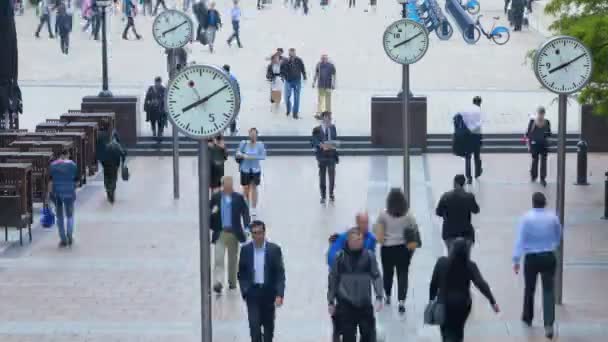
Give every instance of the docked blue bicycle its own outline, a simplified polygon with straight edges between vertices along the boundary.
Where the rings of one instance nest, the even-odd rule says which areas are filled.
[[[478,14],[480,11],[480,2],[477,0],[459,0],[460,4],[461,7],[469,13],[469,14],[474,15]]]
[[[503,26],[496,26],[496,22],[501,18],[499,17],[493,17],[493,23],[492,27],[489,31],[485,31],[483,27],[480,22],[481,15],[479,15],[476,20],[475,25],[469,27],[463,31],[463,37],[466,42],[470,44],[475,44],[480,38],[482,34],[488,39],[499,45],[504,45],[509,41],[510,37],[510,32],[508,28]]]

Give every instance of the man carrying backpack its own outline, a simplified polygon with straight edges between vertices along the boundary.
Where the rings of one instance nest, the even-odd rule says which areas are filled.
[[[328,278],[328,288],[327,297],[329,314],[335,317],[344,342],[356,342],[357,327],[360,333],[360,342],[375,342],[376,338],[375,326],[374,307],[372,300],[372,285],[374,290],[376,302],[375,308],[377,312],[382,308],[383,292],[382,280],[376,259],[372,252],[363,248],[363,237],[358,227],[348,230],[348,238],[346,247],[337,254]]]
[[[103,167],[104,181],[104,185],[107,195],[108,201],[113,204],[115,200],[115,192],[118,175],[118,170],[122,162],[123,164],[127,154],[120,144],[118,135],[115,131],[110,133],[107,129],[105,131],[101,131],[98,137],[98,142],[97,146],[102,148],[98,150],[98,158],[101,162]]]

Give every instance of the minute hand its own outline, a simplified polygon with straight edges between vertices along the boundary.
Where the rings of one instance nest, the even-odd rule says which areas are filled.
[[[553,73],[566,67],[578,60],[585,56],[585,54],[581,54],[581,55],[577,57],[572,60],[561,65],[550,70],[549,69],[549,74]]]
[[[182,26],[186,24],[187,22],[185,21],[180,24],[172,28],[167,30],[162,33],[162,36],[165,36],[166,34],[176,30],[177,29]]]
[[[217,90],[209,95],[185,107],[182,109],[182,113],[190,110],[197,106],[206,102],[211,98],[219,93],[224,90],[228,88],[227,84],[221,88]]]
[[[408,39],[407,39],[404,41],[393,46],[395,47],[392,48],[396,48],[405,44],[416,38],[422,34],[423,34],[423,32],[419,32],[419,33]]]

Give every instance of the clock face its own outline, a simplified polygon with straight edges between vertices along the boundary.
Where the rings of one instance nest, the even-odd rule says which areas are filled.
[[[153,35],[158,44],[165,48],[170,49],[181,48],[191,41],[193,36],[193,24],[189,17],[185,14],[176,10],[167,10],[169,11],[164,11],[156,17],[153,23]]]
[[[193,65],[182,70],[170,83],[167,90],[166,103],[169,119],[186,135],[196,138],[205,138],[217,135],[226,129],[238,113],[240,106],[240,99],[236,85],[222,69],[208,65]]]
[[[592,56],[589,50],[576,38],[564,36],[560,36],[551,39],[542,45],[537,52],[534,64],[535,74],[542,85],[554,93],[563,94],[568,94],[576,92],[586,85],[591,77],[592,71]]]
[[[384,33],[383,40],[384,49],[388,56],[394,61],[400,64],[413,64],[422,58],[425,54],[428,48],[429,42],[428,32],[424,26],[414,21],[407,19],[401,19],[388,26]]]

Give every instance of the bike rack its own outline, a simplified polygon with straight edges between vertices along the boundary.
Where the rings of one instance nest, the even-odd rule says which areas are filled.
[[[447,40],[452,36],[453,30],[452,26],[443,13],[440,6],[436,0],[424,0],[420,1],[414,0],[410,0],[404,5],[408,19],[414,20],[424,25],[429,32],[434,31],[440,40]]]
[[[463,36],[463,39],[469,44],[474,44],[475,22],[467,12],[463,9],[458,0],[446,0],[445,8],[447,13],[451,15],[454,20],[455,20],[457,25]]]

